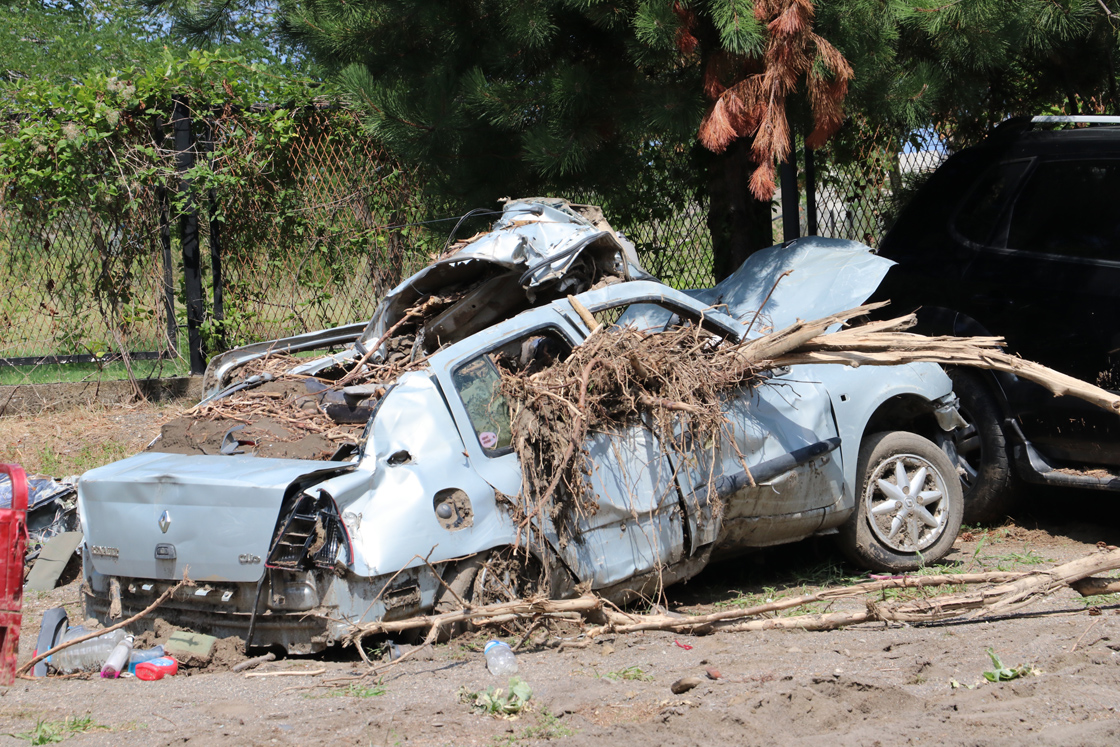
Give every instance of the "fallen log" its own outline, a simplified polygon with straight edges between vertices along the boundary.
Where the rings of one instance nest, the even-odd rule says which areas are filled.
[[[997,583],[1019,579],[1030,574],[1022,572],[986,572],[967,574],[946,574],[926,576],[907,576],[896,579],[885,579],[860,583],[845,587],[828,588],[811,594],[781,599],[756,606],[690,617],[672,617],[665,615],[636,616],[614,611],[606,611],[609,623],[589,631],[591,637],[607,632],[624,633],[645,630],[672,630],[676,632],[696,632],[711,628],[713,624],[776,612],[815,603],[854,597],[890,589],[925,588],[947,585]],[[768,629],[762,627],[749,629]]]
[[[1120,593],[1120,579],[1088,577],[1071,583],[1071,587],[1076,591],[1083,596],[1092,596],[1117,593]]]
[[[975,592],[940,597],[897,604],[876,605],[874,612],[876,618],[884,621],[929,622],[961,616],[970,611],[976,610],[972,617],[988,614],[1005,614],[1016,610],[1096,573],[1120,568],[1120,549],[1111,549],[1081,558],[1045,571],[1041,571],[1010,582]]]
[[[606,633],[626,633],[650,630],[662,630],[685,633],[738,632],[786,629],[828,630],[869,622],[934,622],[956,617],[1006,614],[1067,587],[1086,595],[1120,592],[1120,579],[1093,578],[1093,574],[1120,568],[1120,549],[1110,548],[1047,570],[1026,572],[992,572],[901,577],[863,582],[843,587],[835,587],[750,607],[689,617],[632,614],[611,607],[593,593],[567,600],[520,600],[395,621],[354,625],[345,642],[359,645],[363,636],[429,627],[428,644],[438,630],[458,622],[500,623],[549,617],[597,623],[586,632],[587,641]],[[867,601],[865,610],[816,613],[779,618],[745,619],[812,604],[862,596],[893,589],[918,589],[952,585],[973,585],[996,584],[977,591],[892,603]]]

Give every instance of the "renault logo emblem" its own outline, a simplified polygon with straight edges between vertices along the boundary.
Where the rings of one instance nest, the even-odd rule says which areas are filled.
[[[162,533],[166,534],[170,526],[171,522],[171,518],[168,511],[166,509],[159,518],[158,523]]]

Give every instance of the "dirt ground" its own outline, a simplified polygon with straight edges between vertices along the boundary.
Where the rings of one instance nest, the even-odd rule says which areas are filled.
[[[526,709],[511,721],[473,712],[460,695],[507,684],[486,671],[481,649],[488,635],[479,633],[422,651],[377,678],[357,679],[367,669],[352,649],[271,661],[254,672],[307,672],[301,675],[250,677],[227,670],[242,656],[232,642],[223,642],[221,665],[188,670],[163,681],[79,679],[22,680],[0,691],[0,745],[46,744],[55,734],[70,744],[282,744],[425,745],[634,744],[649,745],[778,744],[935,745],[1108,744],[1120,738],[1120,596],[1086,599],[1065,590],[1017,614],[997,619],[918,626],[871,624],[830,632],[776,631],[692,636],[654,632],[604,636],[588,644],[572,629],[536,633],[517,653],[520,675],[534,691]],[[1037,570],[1093,552],[1097,543],[1120,544],[1120,524],[1109,496],[1040,492],[1025,496],[1011,522],[998,528],[967,527],[948,560],[950,570]],[[667,590],[668,608],[686,614],[750,604],[853,580],[858,571],[841,563],[828,540],[821,539],[769,550],[712,567],[688,584]],[[77,580],[63,588],[26,597],[19,661],[30,658],[43,610],[65,604],[73,619],[81,619]],[[131,411],[119,431],[131,443],[147,441],[169,414],[153,408],[148,419]],[[1030,665],[1034,670],[1015,681],[994,684],[984,681],[990,647],[1009,668]],[[676,696],[669,687],[681,677],[700,677],[700,686]],[[832,605],[830,611],[861,608],[859,599]],[[114,437],[104,422],[94,430],[98,439]]]

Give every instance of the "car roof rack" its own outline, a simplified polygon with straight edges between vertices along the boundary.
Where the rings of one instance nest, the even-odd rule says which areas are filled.
[[[1108,115],[1046,115],[1042,116],[1035,116],[1030,119],[1032,124],[1041,123],[1076,123],[1107,124],[1120,125],[1120,116]]]

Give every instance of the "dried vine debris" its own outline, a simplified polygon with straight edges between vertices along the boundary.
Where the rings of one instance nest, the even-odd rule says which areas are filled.
[[[465,295],[467,288],[437,296],[426,296],[410,309],[357,361],[333,366],[313,376],[291,372],[308,359],[278,352],[250,361],[238,370],[239,381],[256,383],[198,405],[162,427],[160,439],[148,449],[185,454],[251,453],[265,457],[313,459],[329,459],[347,445],[356,445],[374,404],[384,395],[387,386],[407,371],[421,369],[427,356],[422,349],[422,323]],[[342,390],[348,386],[365,387],[358,396],[346,396]]]
[[[591,433],[616,429],[640,422],[653,431],[663,451],[681,458],[672,461],[681,464],[694,443],[716,448],[725,431],[723,404],[736,389],[764,385],[766,371],[796,364],[891,365],[926,362],[1006,371],[1040,384],[1056,394],[1078,397],[1120,414],[1120,396],[1002,351],[1002,337],[932,337],[905,332],[917,322],[913,315],[827,332],[831,328],[886,305],[881,303],[865,305],[809,322],[803,322],[733,345],[691,323],[653,334],[622,326],[600,327],[565,358],[559,357],[539,371],[506,366],[503,372],[503,391],[511,403],[513,445],[519,455],[523,475],[522,490],[528,514],[522,521],[551,518],[563,540],[573,536],[573,518],[595,511],[587,474],[586,437]],[[708,501],[719,510],[717,496],[708,495]]]
[[[704,444],[718,438],[726,420],[720,408],[721,394],[753,381],[753,371],[729,369],[721,364],[716,340],[698,327],[682,327],[666,334],[648,335],[630,328],[613,327],[593,336],[572,351],[571,356],[540,372],[503,370],[503,391],[514,404],[511,427],[523,474],[522,493],[531,497],[531,514],[542,512],[568,531],[576,515],[594,511],[594,504],[579,457],[588,432],[626,425],[642,413],[648,413],[647,423],[669,448],[675,448],[674,430],[687,432]]]

